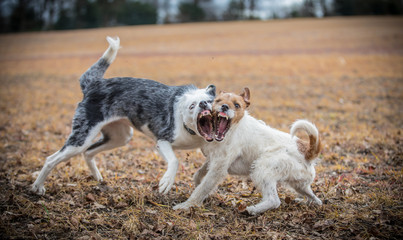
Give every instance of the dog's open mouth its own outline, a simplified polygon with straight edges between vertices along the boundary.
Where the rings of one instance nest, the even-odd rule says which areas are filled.
[[[229,129],[231,124],[231,121],[226,113],[222,112],[219,112],[217,115],[216,121],[215,140],[220,141],[222,141],[225,137],[225,135]]]
[[[212,115],[210,110],[203,110],[202,112],[198,114],[197,121],[197,129],[199,133],[206,141],[210,142],[214,140],[213,121]]]

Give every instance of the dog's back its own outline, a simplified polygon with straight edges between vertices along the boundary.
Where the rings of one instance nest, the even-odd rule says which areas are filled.
[[[96,122],[102,121],[104,118],[119,117],[128,118],[134,127],[141,131],[143,126],[147,125],[149,129],[158,139],[173,140],[174,118],[174,107],[178,97],[190,90],[197,88],[193,85],[179,86],[169,86],[152,80],[127,77],[118,77],[120,78],[102,79],[95,80],[87,85],[87,89],[84,93],[84,98],[80,104],[84,107],[86,113],[91,114]]]

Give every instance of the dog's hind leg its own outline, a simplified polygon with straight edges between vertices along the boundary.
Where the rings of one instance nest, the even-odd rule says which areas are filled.
[[[128,125],[122,121],[117,121],[109,124],[103,127],[101,131],[103,136],[100,140],[91,145],[84,153],[84,157],[89,168],[94,178],[98,181],[102,181],[103,179],[95,163],[94,156],[100,152],[123,146],[129,142],[133,134],[133,129]]]
[[[51,171],[61,162],[69,160],[70,158],[75,156],[83,152],[82,147],[66,146],[60,150],[47,158],[45,163],[36,180],[33,185],[31,190],[36,193],[40,195],[44,195],[45,193],[44,182]]]
[[[262,187],[262,201],[257,204],[246,208],[249,214],[254,215],[261,213],[270,209],[274,209],[279,207],[281,203],[280,199],[279,199],[276,187],[277,187],[276,181],[271,181],[270,179],[268,183],[265,181]]]
[[[262,200],[258,204],[251,206],[247,207],[247,210],[250,214],[255,215],[263,212],[270,209],[274,209],[280,206],[281,202],[278,196],[277,189],[277,184],[281,178],[284,171],[287,167],[282,160],[286,157],[280,154],[275,156],[265,156],[263,155],[259,158],[255,160],[254,166],[250,176],[256,187],[262,191]]]
[[[303,196],[307,197],[308,198],[308,202],[312,202],[320,206],[321,204],[322,206],[322,201],[314,194],[310,186],[308,185],[304,185],[306,186],[292,186],[296,191],[298,193]]]
[[[37,194],[42,195],[45,193],[44,182],[51,171],[61,162],[66,161],[75,156],[82,153],[89,147],[96,136],[100,132],[101,126],[94,127],[90,128],[88,125],[80,125],[80,121],[74,121],[73,124],[73,131],[67,140],[64,146],[57,152],[47,158],[45,163],[36,180],[33,185],[31,190]]]

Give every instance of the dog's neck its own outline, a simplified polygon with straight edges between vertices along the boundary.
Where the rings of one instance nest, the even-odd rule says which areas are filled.
[[[196,134],[193,130],[188,127],[187,126],[184,122],[183,125],[183,126],[186,131],[191,135],[196,135]]]

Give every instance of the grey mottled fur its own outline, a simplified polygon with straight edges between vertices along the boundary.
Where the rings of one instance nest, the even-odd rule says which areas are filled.
[[[107,79],[103,79],[104,74],[109,65],[105,60],[101,59],[82,75],[80,79],[80,85],[83,91],[84,96],[82,101],[78,105],[73,121],[72,128],[72,132],[65,145],[80,146],[84,143],[86,137],[93,126],[100,122],[113,117],[127,117],[139,131],[142,126],[146,125],[157,139],[166,140],[172,143],[174,135],[174,105],[178,98],[188,91],[197,89],[195,85],[173,86],[169,86],[152,80],[137,78],[123,77]]]

